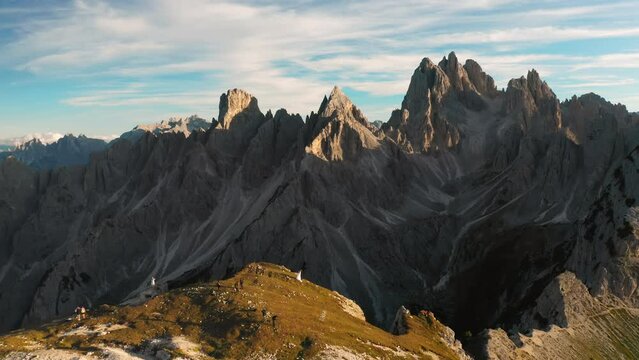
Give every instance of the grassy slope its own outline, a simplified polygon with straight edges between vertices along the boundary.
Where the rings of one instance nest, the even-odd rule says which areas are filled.
[[[214,358],[244,358],[251,354],[275,354],[277,358],[313,358],[329,345],[343,347],[356,354],[367,354],[375,358],[396,358],[407,352],[424,358],[427,352],[446,359],[458,358],[441,337],[444,327],[437,321],[426,321],[414,316],[408,319],[409,331],[406,335],[394,336],[344,311],[340,298],[337,294],[305,280],[301,283],[295,280],[292,272],[280,266],[261,264],[266,270],[261,276],[246,268],[231,279],[222,281],[219,292],[215,282],[173,290],[158,296],[139,306],[103,306],[90,314],[89,319],[60,322],[35,329],[15,332],[0,338],[0,355],[32,348],[74,349],[84,352],[98,351],[105,346],[123,348],[134,353],[140,351],[153,339],[183,336],[200,345],[201,353]],[[99,328],[105,324],[121,324],[120,328],[103,334],[61,335],[79,327],[90,329]],[[266,322],[262,320],[262,308],[277,316],[277,328],[273,328],[270,319]],[[232,286],[241,279],[245,285],[236,293]],[[179,355],[179,350],[173,349],[174,355]]]

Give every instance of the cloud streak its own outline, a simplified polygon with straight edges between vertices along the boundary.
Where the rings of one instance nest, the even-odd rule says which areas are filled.
[[[634,19],[633,2],[568,2],[560,6],[547,2],[524,2],[505,0],[465,0],[454,2],[438,0],[396,2],[365,0],[343,3],[339,2],[247,1],[240,2],[197,0],[139,0],[127,3],[92,0],[76,0],[35,10],[22,7],[0,9],[0,20],[13,24],[10,32],[0,39],[0,68],[59,82],[75,79],[58,103],[68,108],[128,108],[160,105],[167,109],[191,107],[216,109],[218,94],[229,88],[242,87],[256,95],[263,109],[283,107],[304,114],[316,109],[322,97],[335,84],[364,94],[360,105],[372,118],[387,119],[387,111],[406,89],[413,70],[424,56],[439,57],[455,49],[460,58],[474,58],[504,87],[509,78],[521,76],[534,67],[561,92],[588,90],[592,87],[606,89],[614,96],[616,89],[635,85],[639,65],[639,30]],[[627,69],[626,79],[584,81],[577,79],[595,68],[613,73]],[[565,45],[605,41],[614,41],[618,48],[604,48],[598,53]],[[100,84],[115,79],[122,86],[105,91]],[[146,84],[135,89],[125,84]],[[20,21],[10,20],[21,15]]]

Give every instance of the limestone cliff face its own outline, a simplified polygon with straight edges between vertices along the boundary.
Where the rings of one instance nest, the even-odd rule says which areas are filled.
[[[301,145],[299,139],[304,123],[299,114],[288,114],[285,109],[280,109],[275,113],[274,117],[267,114],[267,120],[259,129],[256,135],[251,140],[243,160],[243,176],[245,181],[252,185],[256,185],[271,177],[283,163],[290,161],[297,148]]]
[[[463,67],[467,74],[470,81],[478,92],[483,95],[493,98],[499,94],[495,85],[493,78],[489,75],[484,72],[479,64],[475,61],[471,59],[467,59]]]
[[[394,139],[410,152],[425,152],[454,147],[459,141],[459,132],[453,121],[449,120],[447,113],[442,111],[442,102],[448,97],[452,86],[451,81],[444,70],[426,57],[414,72],[406,95],[403,101],[401,110],[394,112],[389,121],[382,127],[388,136]],[[456,87],[463,87],[461,79],[454,78]],[[457,69],[452,70],[448,69],[458,76]],[[454,65],[458,65],[455,58]]]
[[[10,159],[0,165],[0,257],[0,327],[7,329],[69,314],[76,305],[118,302],[141,295],[152,276],[171,287],[201,279],[226,277],[253,261],[266,261],[304,270],[305,276],[360,303],[369,320],[389,327],[400,304],[432,309],[457,330],[476,332],[502,324],[507,329],[524,317],[557,276],[570,269],[592,294],[607,294],[629,306],[636,306],[636,203],[636,116],[591,94],[560,104],[546,83],[533,70],[524,78],[511,80],[507,91],[497,91],[491,78],[472,60],[461,66],[454,53],[437,64],[425,58],[414,72],[401,106],[380,129],[375,128],[338,87],[305,120],[284,110],[262,113],[255,98],[242,90],[231,90],[221,96],[218,120],[207,132],[153,134],[147,131],[136,141],[121,139],[93,157],[86,166],[35,172]],[[562,319],[548,315],[548,322],[560,323]]]
[[[638,273],[635,265],[639,255],[639,212],[637,201],[639,197],[638,178],[639,145],[636,134],[629,134],[633,141],[629,142],[636,146],[625,147],[624,157],[620,158],[609,167],[599,195],[586,216],[580,223],[574,235],[576,243],[570,265],[584,281],[595,295],[613,295],[625,300],[634,306],[639,305],[638,282]]]
[[[321,159],[329,161],[352,160],[356,158],[366,150],[377,149],[380,145],[379,139],[375,136],[373,128],[358,108],[354,106],[339,88],[335,87],[326,101],[321,106],[319,112],[309,123],[313,124],[310,142],[307,146],[306,152],[314,155]]]
[[[502,329],[492,329],[482,332],[479,337],[484,339],[485,343],[476,352],[477,358],[496,359],[548,359],[552,358],[571,359],[593,358],[612,359],[623,357],[633,358],[639,355],[638,337],[636,332],[639,327],[639,313],[608,297],[592,297],[585,285],[573,273],[565,272],[553,279],[542,292],[532,308],[521,317],[521,322],[507,332]]]
[[[245,91],[237,89],[233,89],[221,95],[219,103],[219,110],[218,125],[211,130],[207,146],[210,150],[233,157],[240,157],[248,145],[251,138],[256,134],[258,129],[265,121],[265,116],[260,110],[258,104],[257,99]]]
[[[511,80],[506,91],[503,108],[504,113],[511,114],[519,123],[524,133],[539,136],[559,131],[562,126],[562,122],[559,102],[554,94],[547,84],[543,81],[535,70],[531,70],[526,77]]]
[[[482,71],[481,67],[476,62],[469,60],[462,67],[453,51],[443,59],[437,65],[427,58],[423,59],[419,67],[415,70],[401,108],[392,113],[390,119],[382,128],[388,135],[410,152],[436,152],[457,148],[465,132],[463,128],[472,112],[480,112],[488,107],[488,103],[495,99],[499,94],[495,88],[493,79]]]

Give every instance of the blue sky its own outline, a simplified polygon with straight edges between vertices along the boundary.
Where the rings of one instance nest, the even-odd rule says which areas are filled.
[[[387,120],[391,110],[399,106],[412,72],[424,56],[438,60],[453,49],[460,59],[475,58],[495,79],[499,87],[505,87],[509,79],[523,75],[531,68],[536,68],[561,99],[593,91],[613,102],[625,103],[631,111],[639,111],[639,1],[569,1],[449,0],[273,1],[145,0],[91,1],[0,0],[0,139],[36,132],[56,132],[95,135],[119,134],[140,123],[156,122],[171,116],[198,114],[204,118],[217,117],[218,96],[229,88],[243,88],[257,97],[262,110],[282,108],[305,115],[318,107],[323,95],[330,92],[333,85],[340,85],[371,120]]]

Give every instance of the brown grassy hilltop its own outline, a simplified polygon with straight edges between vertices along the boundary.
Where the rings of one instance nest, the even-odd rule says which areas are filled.
[[[423,316],[403,315],[408,329],[406,334],[394,335],[366,322],[362,311],[354,302],[336,293],[305,280],[297,281],[294,273],[284,267],[262,263],[249,265],[233,277],[222,281],[198,284],[169,291],[138,305],[118,306],[103,305],[99,309],[91,310],[87,319],[71,319],[50,324],[36,329],[16,331],[0,338],[0,357],[12,359],[25,359],[37,355],[39,359],[94,358],[125,359],[149,358],[170,359],[174,358],[203,359],[219,358],[230,359],[307,359],[311,358],[374,359],[421,358],[432,359],[456,359],[464,355],[455,343],[454,334],[431,315]],[[276,319],[273,327],[273,315]]]

